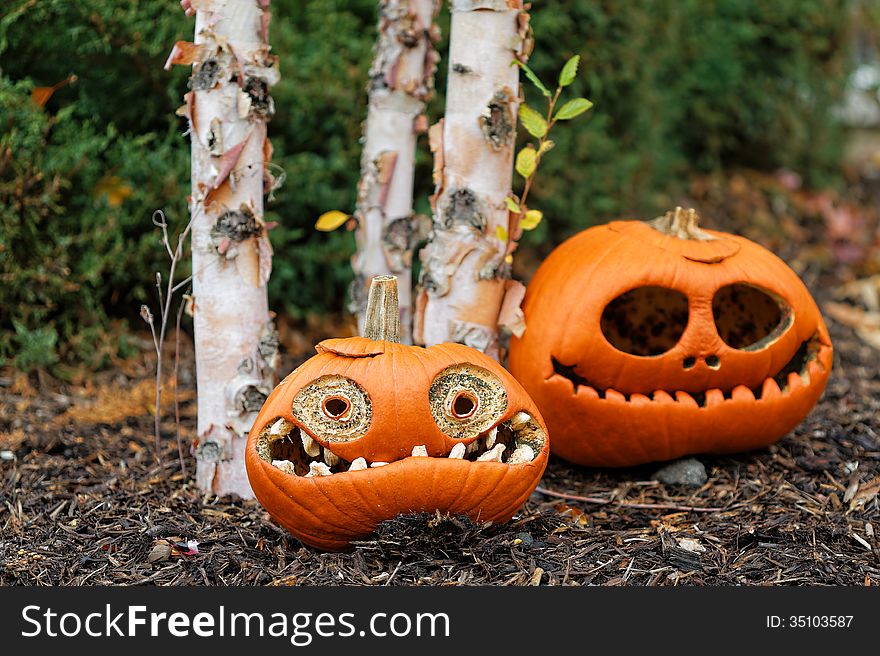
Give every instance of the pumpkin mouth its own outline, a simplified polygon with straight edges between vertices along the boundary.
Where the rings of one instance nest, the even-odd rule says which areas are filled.
[[[574,395],[583,394],[588,397],[621,402],[676,402],[687,403],[702,408],[711,407],[727,401],[751,398],[756,401],[790,395],[800,389],[811,385],[824,379],[826,357],[832,348],[817,334],[803,342],[789,361],[777,372],[765,378],[758,387],[750,388],[745,385],[738,385],[728,389],[713,388],[700,392],[689,392],[681,390],[659,390],[646,394],[628,394],[609,387],[604,388],[593,383],[576,371],[576,365],[566,365],[551,355],[553,372],[546,380],[558,375],[572,382]]]
[[[263,428],[256,442],[257,453],[262,459],[283,472],[302,478],[336,475],[385,466],[416,457],[429,457],[425,445],[416,445],[409,456],[392,462],[377,461],[369,462],[362,456],[350,462],[340,457],[305,433],[295,424],[284,418],[278,418]],[[539,456],[546,444],[546,434],[538,422],[528,412],[518,412],[511,418],[481,433],[467,445],[463,441],[456,443],[446,455],[433,459],[456,460],[472,463],[495,462],[510,465],[529,464]]]

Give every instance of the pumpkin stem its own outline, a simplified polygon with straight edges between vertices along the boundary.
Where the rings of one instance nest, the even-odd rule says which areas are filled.
[[[385,275],[372,278],[365,316],[364,337],[376,341],[382,340],[396,343],[400,343],[400,319],[398,303],[398,285],[396,276]]]
[[[688,240],[710,241],[716,238],[699,228],[699,222],[700,218],[694,209],[684,209],[679,206],[673,211],[668,212],[664,215],[648,222],[650,226],[661,233],[681,239]]]

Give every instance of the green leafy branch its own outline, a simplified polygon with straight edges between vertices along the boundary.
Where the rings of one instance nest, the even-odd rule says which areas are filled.
[[[576,76],[581,56],[575,55],[568,60],[561,70],[555,92],[551,92],[528,65],[519,61],[514,62],[522,69],[526,77],[541,93],[547,100],[547,114],[542,114],[524,102],[519,107],[519,117],[522,125],[530,135],[538,140],[536,144],[528,144],[516,155],[515,170],[525,181],[521,197],[507,197],[507,208],[518,217],[521,230],[531,230],[537,227],[543,218],[542,211],[528,209],[527,200],[534,183],[535,177],[543,156],[556,145],[549,138],[550,132],[559,121],[566,121],[576,118],[590,109],[594,104],[587,99],[580,97],[566,101],[557,108],[563,89],[572,84]]]

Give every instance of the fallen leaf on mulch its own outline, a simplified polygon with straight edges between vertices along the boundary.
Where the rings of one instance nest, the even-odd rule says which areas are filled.
[[[699,539],[686,537],[684,537],[677,540],[679,547],[693,553],[703,553],[707,551],[706,547],[701,543]]]
[[[836,288],[833,293],[836,298],[849,300],[859,302],[870,312],[875,312],[880,311],[880,274],[850,281]]]
[[[5,433],[0,433],[0,450],[13,452],[17,450],[25,440],[26,436],[23,430],[18,429]]]
[[[850,499],[849,513],[856,509],[861,509],[880,494],[880,476],[866,483],[858,486],[857,490]]]
[[[172,557],[181,557],[199,555],[198,542],[194,540],[188,540],[184,541],[178,537],[171,538],[166,538],[155,541],[146,559],[147,563],[152,563],[166,560]]]
[[[171,553],[171,546],[166,540],[162,540],[155,543],[147,556],[146,561],[149,563],[159,562],[167,559]]]
[[[280,587],[295,586],[297,582],[297,575],[289,575],[272,581],[267,585],[275,587]]]
[[[62,414],[54,419],[54,423],[59,426],[71,423],[98,424],[112,424],[121,422],[131,417],[149,416],[155,414],[155,400],[156,390],[154,381],[146,378],[129,388],[120,389],[118,385],[110,384],[97,388],[91,398],[79,400]],[[165,384],[162,391],[163,407],[173,407],[173,388],[170,382]],[[195,398],[194,390],[180,390],[178,396],[181,403],[189,401]],[[182,415],[187,416],[194,410],[187,408]]]
[[[831,317],[840,323],[853,329],[857,336],[870,346],[880,350],[880,312],[871,312],[847,303],[840,303],[830,301],[824,304],[824,310]]]
[[[583,510],[569,505],[561,501],[553,506],[556,511],[571,521],[582,526],[586,526],[588,523],[588,519],[586,514]]]

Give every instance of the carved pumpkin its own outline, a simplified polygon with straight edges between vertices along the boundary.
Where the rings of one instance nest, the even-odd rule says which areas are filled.
[[[546,466],[549,450],[545,426],[529,396],[497,362],[473,349],[455,343],[426,348],[397,344],[399,320],[395,277],[379,277],[372,282],[364,337],[325,340],[316,347],[319,353],[296,369],[272,392],[257,417],[246,447],[247,472],[256,497],[276,520],[304,542],[323,549],[345,549],[353,539],[369,536],[380,522],[402,513],[428,511],[467,515],[477,521],[502,522],[509,519],[534,490]]]
[[[816,403],[826,383],[832,364],[832,345],[818,308],[798,276],[778,257],[743,237],[700,229],[695,211],[679,209],[651,222],[619,221],[580,232],[557,248],[539,268],[529,286],[523,306],[527,330],[511,342],[509,368],[538,405],[551,434],[553,452],[574,463],[595,466],[625,466],[675,458],[686,454],[737,452],[771,444],[796,426]]]

